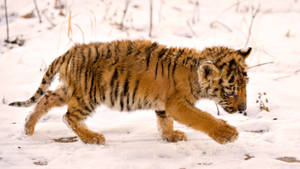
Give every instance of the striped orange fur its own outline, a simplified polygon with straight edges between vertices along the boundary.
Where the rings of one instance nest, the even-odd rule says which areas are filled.
[[[52,107],[66,105],[68,109],[64,117],[68,124],[84,143],[105,144],[104,136],[88,129],[84,121],[95,109],[98,105],[103,104],[121,111],[128,111],[140,109],[152,109],[156,112],[159,130],[163,139],[172,142],[187,140],[185,134],[181,131],[173,129],[173,119],[205,133],[221,144],[234,141],[238,135],[236,128],[217,118],[195,107],[195,102],[202,98],[212,99],[223,107],[225,111],[232,113],[238,111],[245,111],[246,105],[247,66],[244,61],[251,52],[251,48],[244,50],[236,50],[225,47],[210,47],[201,51],[194,49],[170,47],[149,41],[139,40],[131,41],[125,40],[102,43],[79,44],[74,46],[64,54],[53,61],[46,72],[36,93],[28,101],[10,103],[11,106],[29,106],[38,103],[26,122],[25,131],[27,135],[32,135],[36,124],[40,118],[48,112]],[[60,75],[61,86],[54,91],[47,90],[56,74]]]

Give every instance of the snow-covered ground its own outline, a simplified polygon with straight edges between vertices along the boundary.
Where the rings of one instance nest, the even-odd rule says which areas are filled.
[[[4,13],[4,4],[0,4],[0,100],[0,169],[46,168],[57,169],[63,168],[82,169],[107,168],[121,169],[177,169],[206,168],[217,169],[222,168],[243,169],[247,168],[300,169],[300,99],[299,95],[300,77],[300,2],[296,0],[258,0],[254,1],[240,0],[186,0],[153,0],[153,36],[149,38],[149,0],[131,0],[124,21],[124,31],[118,28],[122,20],[126,0],[84,0],[62,0],[65,7],[62,12],[67,16],[59,16],[60,10],[54,8],[54,0],[37,1],[43,21],[40,25],[37,16],[25,20],[22,16],[34,10],[33,0],[14,0],[8,2],[9,23],[11,41],[16,37],[25,40],[25,44],[21,46],[3,43],[6,36]],[[24,120],[33,108],[17,108],[6,106],[10,101],[24,100],[30,97],[36,89],[47,66],[52,60],[65,51],[75,42],[86,43],[92,41],[108,41],[117,39],[151,39],[171,46],[182,46],[201,49],[207,46],[224,45],[234,48],[241,48],[245,46],[252,46],[254,50],[248,60],[249,67],[272,61],[272,63],[249,69],[250,81],[248,85],[248,107],[247,116],[239,114],[230,115],[221,110],[221,116],[217,115],[217,110],[213,102],[205,100],[199,102],[197,106],[237,127],[240,133],[239,139],[234,143],[220,145],[202,133],[176,123],[176,127],[186,132],[188,138],[188,142],[168,143],[161,140],[156,129],[156,119],[153,111],[119,112],[103,107],[98,108],[94,116],[87,121],[89,127],[104,134],[108,143],[102,146],[84,144],[73,137],[74,142],[62,143],[54,141],[56,139],[75,136],[62,120],[62,116],[66,111],[66,107],[52,109],[38,124],[34,136],[29,137],[24,134]],[[68,37],[68,15],[71,10],[72,34]],[[266,104],[270,112],[260,110],[258,101]],[[251,36],[247,45],[246,43],[252,18]],[[252,16],[258,8],[258,15]],[[259,100],[259,92],[263,95]]]

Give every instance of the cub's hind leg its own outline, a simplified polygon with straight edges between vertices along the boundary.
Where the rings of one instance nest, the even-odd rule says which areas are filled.
[[[90,115],[93,110],[92,106],[88,106],[81,97],[72,97],[68,104],[68,110],[64,117],[67,123],[72,129],[79,137],[84,143],[93,144],[105,144],[105,138],[101,133],[97,133],[90,130],[89,130],[84,122],[85,119]]]
[[[48,91],[40,100],[37,104],[34,110],[26,121],[25,126],[25,134],[28,135],[33,135],[35,127],[35,126],[41,117],[45,115],[51,108],[65,105],[67,101],[67,96],[66,91],[64,87],[62,87],[57,89],[54,91]]]
[[[165,140],[169,142],[186,141],[187,139],[187,138],[184,132],[183,132],[179,130],[175,130],[174,132],[173,125],[173,121],[172,117],[171,117],[164,111],[155,111],[157,117],[158,129],[163,140]]]

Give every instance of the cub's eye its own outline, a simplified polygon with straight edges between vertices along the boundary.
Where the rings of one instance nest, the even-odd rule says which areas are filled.
[[[224,96],[229,97],[231,97],[235,95],[236,94],[236,90],[234,89],[237,89],[233,86],[229,86],[231,87],[225,87],[224,90]]]

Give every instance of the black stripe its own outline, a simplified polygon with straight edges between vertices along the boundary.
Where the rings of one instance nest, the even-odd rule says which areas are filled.
[[[176,85],[175,77],[174,74],[175,76],[175,72],[177,65],[177,60],[181,57],[184,52],[184,49],[179,49],[179,51],[175,58],[174,63],[173,61],[172,75],[171,73],[173,80],[175,87]]]
[[[185,60],[185,64],[188,64],[191,59],[192,61],[192,57],[187,57]]]
[[[113,87],[114,83],[114,81],[116,81],[118,77],[118,71],[116,67],[114,70],[114,72],[111,79],[110,84],[111,87]]]
[[[30,98],[30,101],[35,102],[36,100],[36,98],[34,96]]]
[[[81,118],[76,114],[68,112],[66,114],[68,120],[72,121],[74,123],[78,123],[76,122],[72,119],[72,117],[76,119],[78,121],[79,121],[83,118]]]
[[[169,61],[168,66],[168,80],[169,78],[170,70],[171,62],[172,61]]]
[[[167,118],[167,115],[165,111],[155,111],[156,115],[160,118]]]
[[[43,77],[42,82],[43,85],[48,84],[48,83]]]
[[[155,78],[156,80],[158,69],[158,67],[159,59],[156,63],[155,72]]]
[[[77,98],[77,99],[81,106],[82,107],[89,112],[92,112],[93,110],[93,106],[88,104],[89,103],[86,103],[83,99]]]
[[[124,85],[123,90],[123,94],[124,96],[127,95],[129,88],[129,79],[131,75],[129,74],[131,73],[127,73],[127,74]]]
[[[129,98],[130,94],[128,93],[126,96],[126,101],[127,105],[126,103],[127,107],[127,111],[130,111],[131,109],[130,105],[128,104],[130,104],[129,101],[130,101]]]
[[[120,101],[120,106],[122,112],[124,109],[124,101],[123,100],[124,98],[121,94]]]
[[[77,110],[74,110],[74,112],[78,112],[83,116],[87,116],[91,113],[83,111],[79,109],[75,109]]]
[[[185,101],[192,106],[193,106],[193,103],[185,97],[184,96]]]
[[[175,87],[176,85],[175,76],[175,72],[177,64],[175,61],[173,66],[172,73],[172,77]]]
[[[220,65],[219,68],[220,70],[224,68],[223,67],[227,64],[225,63],[224,63]]]
[[[94,82],[94,77],[92,73],[91,76],[91,81],[89,93],[89,97],[92,102],[93,99],[94,103],[96,103],[95,100],[95,96],[96,98],[95,94],[97,94],[92,90],[95,90],[94,85],[95,87]]]
[[[164,55],[166,52],[167,51],[169,50],[167,48],[163,48],[159,53],[158,58],[161,59]]]
[[[88,84],[89,78],[91,72],[91,68],[87,66],[86,65],[84,80],[85,81],[84,86],[84,91],[85,91],[89,90],[86,88],[88,88]],[[91,89],[91,86],[90,87]]]
[[[95,59],[93,63],[94,64],[98,61],[99,57],[98,48],[95,43],[94,47],[95,51],[95,56],[96,54]]]
[[[236,64],[236,63],[233,58],[229,63],[228,71],[227,72],[227,76],[229,76],[233,70],[233,66],[237,65]]]
[[[70,50],[68,50],[65,54],[61,56],[60,63],[61,64],[63,64],[65,61],[66,56],[69,54]]]
[[[132,102],[131,100],[133,106],[135,99],[135,97],[139,84],[140,81],[138,79],[135,84],[135,85],[132,96]]]
[[[184,52],[184,49],[179,49],[178,53],[175,58],[175,60],[176,60],[181,57],[181,56]]]
[[[132,52],[132,41],[128,41],[127,46],[128,44],[127,49],[127,56],[131,54]]]
[[[39,95],[43,95],[44,93],[42,89],[40,88],[38,88],[37,92]]]
[[[90,62],[92,57],[91,54],[91,47],[88,47],[87,61],[87,65],[89,65]]]
[[[146,70],[148,70],[150,61],[151,54],[158,46],[159,45],[155,42],[153,43],[152,44],[152,45],[146,49]]]
[[[102,102],[105,101],[106,97],[105,94],[106,94],[105,90],[106,92],[106,85],[102,85],[104,86],[100,86],[100,99]]]
[[[119,83],[117,80],[116,85],[114,91],[115,100],[117,100],[119,95]]]

